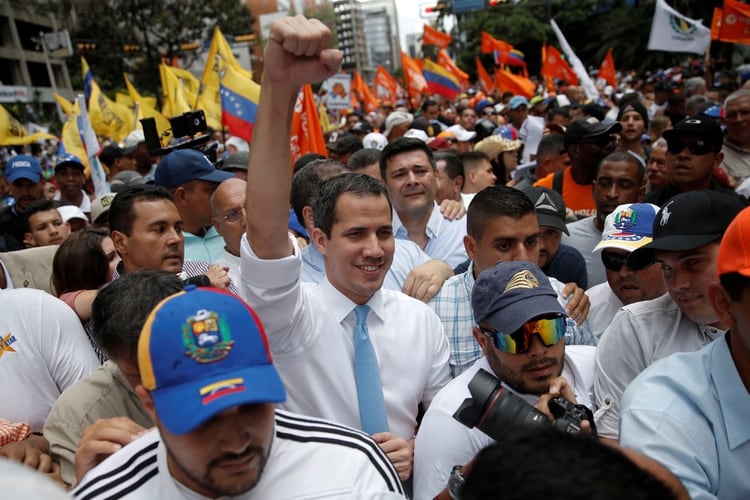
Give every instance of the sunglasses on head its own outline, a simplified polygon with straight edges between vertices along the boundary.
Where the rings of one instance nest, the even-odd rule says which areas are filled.
[[[497,115],[497,112],[489,110],[487,110],[482,112],[482,115],[487,116],[492,116]]]
[[[704,155],[713,152],[714,148],[712,144],[706,141],[701,140],[691,141],[686,141],[678,139],[673,139],[667,142],[667,146],[668,152],[674,155],[681,153],[687,146],[689,152],[694,155]]]
[[[627,254],[623,255],[612,252],[607,252],[605,251],[601,253],[601,257],[603,264],[605,268],[611,271],[619,272],[624,265],[629,269],[633,269],[627,266],[627,260],[628,256]]]
[[[564,338],[566,329],[566,318],[563,316],[529,321],[523,325],[515,332],[508,334],[496,331],[490,331],[479,326],[480,331],[485,335],[493,339],[494,344],[497,349],[509,354],[522,354],[528,351],[533,337],[537,336],[544,345],[548,347],[555,345]]]

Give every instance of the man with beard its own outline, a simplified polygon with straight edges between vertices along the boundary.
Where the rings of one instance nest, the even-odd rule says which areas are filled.
[[[665,289],[660,266],[655,263],[640,269],[632,269],[627,264],[627,257],[632,251],[651,242],[653,221],[659,208],[655,205],[642,203],[621,204],[606,218],[601,240],[594,249],[597,254],[601,250],[601,259],[604,265],[608,282],[597,284],[586,291],[591,300],[591,307],[588,320],[592,332],[598,339],[611,322],[618,309],[624,305],[659,297],[665,293]]]
[[[579,250],[585,259],[589,287],[606,281],[606,276],[603,264],[599,256],[593,254],[593,249],[600,241],[605,219],[619,204],[640,202],[645,188],[644,183],[645,170],[644,166],[639,160],[629,153],[621,152],[615,152],[603,159],[598,169],[593,185],[593,198],[596,208],[596,214],[568,225],[569,235],[564,235],[562,242]]]
[[[15,204],[7,206],[0,211],[0,252],[24,249],[24,236],[27,226],[25,211],[32,203],[42,198],[43,183],[41,166],[35,158],[25,155],[17,155],[9,160],[5,167],[5,172],[7,179],[9,192],[15,200]]]
[[[366,435],[333,423],[275,410],[275,403],[284,401],[286,396],[282,381],[272,362],[264,329],[256,314],[240,299],[221,291],[189,288],[162,301],[149,315],[138,339],[138,357],[141,382],[135,392],[156,426],[87,473],[72,494],[78,498],[109,498],[113,497],[186,499],[201,496],[212,498],[225,496],[264,499],[343,496],[348,497],[403,498],[403,490],[395,470],[379,447]],[[338,464],[338,473],[331,473],[331,464]]]
[[[592,394],[595,347],[588,346],[565,346],[566,314],[547,278],[537,266],[527,261],[499,262],[480,274],[472,291],[472,308],[476,323],[473,333],[484,354],[471,368],[454,379],[438,393],[424,417],[415,441],[415,499],[432,499],[445,487],[454,466],[465,464],[483,448],[493,443],[493,439],[477,428],[468,428],[452,416],[470,394],[468,384],[481,368],[495,375],[506,388],[549,415],[547,404],[550,398],[561,395],[569,400],[593,407]]]

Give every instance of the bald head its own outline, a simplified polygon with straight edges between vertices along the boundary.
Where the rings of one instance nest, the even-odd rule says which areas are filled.
[[[223,181],[215,190],[210,199],[212,214],[212,223],[225,242],[225,250],[236,256],[240,256],[240,244],[242,235],[245,231],[245,218],[246,182],[238,178],[232,178]]]

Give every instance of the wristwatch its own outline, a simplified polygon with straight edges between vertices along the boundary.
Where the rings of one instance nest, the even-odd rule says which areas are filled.
[[[460,491],[464,483],[465,479],[462,472],[463,465],[457,465],[453,467],[450,475],[448,483],[448,491],[449,495],[452,500],[460,500]]]

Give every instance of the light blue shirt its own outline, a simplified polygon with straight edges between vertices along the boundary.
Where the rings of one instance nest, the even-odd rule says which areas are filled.
[[[475,324],[471,302],[471,293],[475,280],[473,276],[473,261],[466,272],[450,277],[444,284],[438,293],[428,304],[440,318],[449,341],[450,351],[449,365],[452,377],[455,377],[473,365],[483,354],[473,335],[473,328]],[[591,333],[587,321],[579,328],[572,319],[566,319],[565,345],[596,345],[596,340]],[[554,278],[549,277],[550,284],[557,294],[559,302],[564,308],[568,301],[562,298],[562,292],[564,285]]]
[[[221,258],[224,252],[225,243],[222,236],[218,234],[213,225],[206,233],[204,237],[200,237],[186,231],[183,232],[184,238],[184,261],[197,261],[214,262]]]
[[[643,453],[661,463],[681,480],[693,500],[712,499],[750,499],[750,396],[739,375],[729,350],[728,334],[698,351],[674,354],[655,363],[643,372],[629,385],[623,397],[620,425],[620,444]]]
[[[424,251],[430,258],[445,261],[452,269],[468,259],[462,238],[466,235],[466,217],[456,220],[446,220],[441,213],[439,206],[435,204],[424,234],[429,238]],[[397,239],[410,241],[407,231],[394,209],[393,216],[393,224],[394,234]]]
[[[384,279],[383,288],[392,290],[401,291],[408,274],[413,268],[429,261],[430,257],[426,254],[412,241],[396,239],[393,262]],[[303,262],[301,277],[301,282],[321,283],[325,278],[325,269],[324,258],[315,245],[311,243],[300,251]]]

